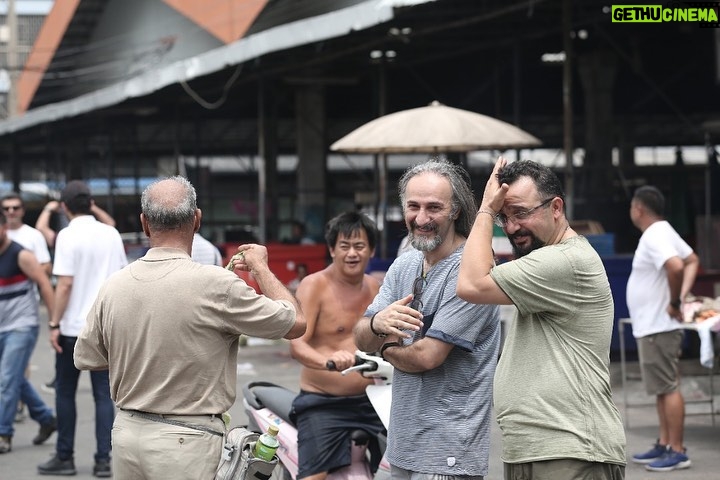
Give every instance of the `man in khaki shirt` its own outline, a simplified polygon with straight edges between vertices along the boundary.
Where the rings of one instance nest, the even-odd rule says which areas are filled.
[[[75,363],[79,369],[109,369],[111,394],[119,409],[113,429],[113,471],[117,478],[164,478],[187,479],[213,478],[222,450],[224,424],[220,416],[234,404],[236,393],[236,366],[238,339],[241,334],[271,339],[296,338],[305,333],[305,320],[295,299],[268,268],[266,247],[254,244],[241,245],[232,262],[234,271],[250,271],[264,293],[260,296],[232,271],[193,262],[190,256],[193,234],[200,228],[201,212],[197,207],[195,189],[185,178],[177,176],[152,183],[142,194],[141,224],[152,245],[147,254],[110,278],[101,289],[76,346]]]

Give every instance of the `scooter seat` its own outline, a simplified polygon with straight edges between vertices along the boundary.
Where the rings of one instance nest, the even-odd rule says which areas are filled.
[[[291,425],[295,426],[289,416],[293,401],[298,394],[282,386],[273,384],[268,382],[251,382],[243,387],[244,395],[250,405],[255,409],[267,408],[285,421]]]

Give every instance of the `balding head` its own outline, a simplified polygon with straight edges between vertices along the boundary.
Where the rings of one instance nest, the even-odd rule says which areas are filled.
[[[142,213],[149,228],[152,232],[160,232],[190,228],[194,230],[197,208],[196,192],[193,186],[185,177],[175,176],[154,182],[145,189],[142,195],[141,202]]]

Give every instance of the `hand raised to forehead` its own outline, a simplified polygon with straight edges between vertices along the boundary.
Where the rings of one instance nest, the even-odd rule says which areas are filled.
[[[485,187],[481,204],[481,209],[488,210],[494,213],[498,213],[502,209],[506,194],[509,187],[507,184],[500,185],[497,175],[500,169],[508,163],[504,157],[500,156],[496,162]]]

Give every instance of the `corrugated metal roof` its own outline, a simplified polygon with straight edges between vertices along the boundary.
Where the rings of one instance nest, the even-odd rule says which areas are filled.
[[[182,60],[156,71],[148,71],[126,81],[68,100],[43,106],[29,111],[23,116],[0,122],[0,135],[16,132],[33,126],[78,115],[117,104],[129,99],[144,96],[170,85],[204,76],[267,54],[346,35],[354,31],[363,30],[393,19],[395,7],[408,6],[431,2],[435,0],[370,0],[337,10],[279,25],[248,36],[238,41],[190,58]]]

